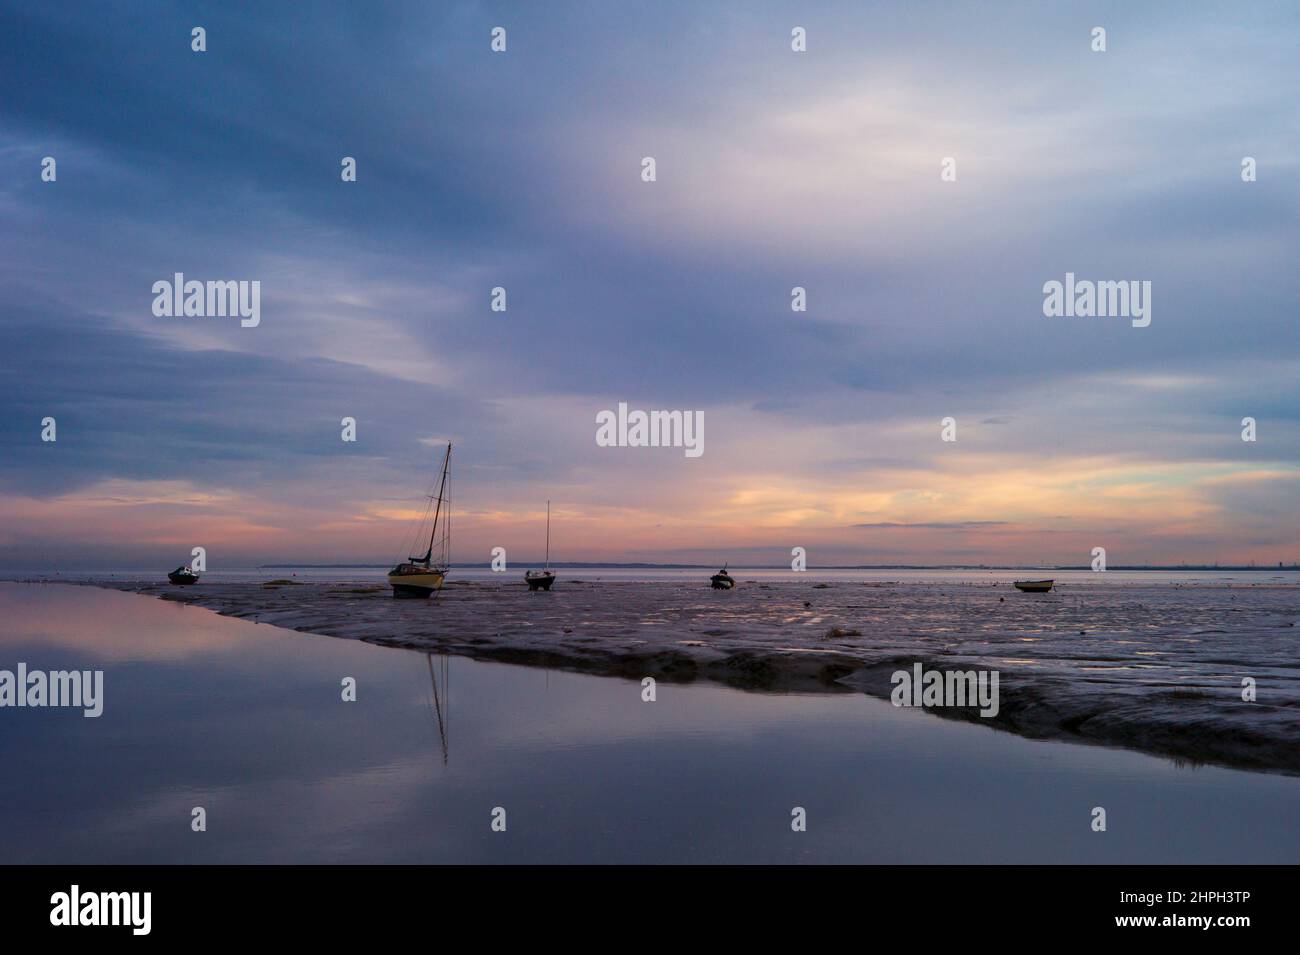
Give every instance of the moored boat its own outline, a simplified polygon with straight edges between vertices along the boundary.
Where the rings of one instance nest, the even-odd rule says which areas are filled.
[[[711,576],[711,585],[713,589],[732,589],[735,585],[735,580],[728,574],[726,564],[717,574]]]
[[[406,597],[427,598],[442,588],[445,578],[445,571],[434,568],[420,561],[402,562],[389,572],[388,579],[395,597]]]
[[[1042,593],[1048,592],[1054,587],[1054,579],[1049,579],[1045,580],[1021,581],[1014,581],[1012,585],[1022,592]]]
[[[525,580],[530,590],[540,590],[549,591],[556,577],[555,572],[545,571],[527,571],[525,574]]]
[[[427,598],[442,588],[449,566],[450,530],[450,503],[446,496],[449,462],[451,446],[448,442],[433,517],[433,524],[426,553],[420,557],[411,557],[395,566],[387,575],[395,597]],[[433,555],[435,544],[441,543],[440,558],[435,562]],[[441,521],[444,535],[439,540],[439,527]],[[446,518],[442,516],[446,502]]]
[[[169,582],[175,585],[191,585],[195,583],[199,580],[199,575],[193,571],[186,565],[182,565],[173,571],[167,574]]]
[[[550,503],[548,500],[547,505],[546,545],[544,569],[540,571],[526,570],[524,577],[530,591],[536,591],[541,590],[549,592],[556,578],[556,573],[549,571],[549,535],[550,513]]]

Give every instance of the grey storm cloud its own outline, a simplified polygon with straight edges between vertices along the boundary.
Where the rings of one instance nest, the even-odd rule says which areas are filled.
[[[0,439],[8,450],[0,464],[0,485],[28,495],[64,493],[106,477],[146,480],[163,477],[248,487],[320,480],[333,472],[341,485],[365,476],[361,472],[428,466],[428,456],[389,409],[414,405],[431,409],[423,421],[430,435],[478,427],[490,432],[491,413],[474,399],[376,375],[359,366],[316,359],[276,359],[220,350],[183,350],[141,335],[124,334],[98,316],[81,314],[56,302],[10,312],[4,338],[7,371],[0,383],[0,405],[8,410],[0,421]],[[357,417],[363,440],[348,448],[339,442],[343,416]],[[45,416],[55,417],[58,429],[57,449],[34,439]]]

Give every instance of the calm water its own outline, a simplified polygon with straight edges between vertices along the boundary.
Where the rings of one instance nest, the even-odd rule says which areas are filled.
[[[69,586],[0,584],[0,669],[104,669],[105,714],[86,720],[80,710],[0,709],[0,858],[7,862],[672,861],[979,862],[1300,862],[1300,779],[1185,766],[1125,751],[1030,741],[977,726],[954,723],[855,694],[805,696],[748,694],[716,687],[659,685],[657,703],[642,703],[639,683],[445,658],[275,629],[145,597]],[[1094,834],[1088,825],[1093,806],[1106,807],[1110,831]],[[206,807],[208,831],[190,831],[191,808]],[[340,701],[340,680],[357,679],[358,702]],[[807,809],[807,832],[790,831],[793,806]],[[490,831],[493,807],[506,808],[507,832]]]
[[[837,581],[975,583],[1009,582],[1027,578],[1052,578],[1061,583],[1085,583],[1089,585],[1238,584],[1300,583],[1300,569],[1268,568],[1257,571],[1183,570],[1134,571],[1108,570],[1103,574],[1085,570],[1060,570],[1037,568],[974,570],[917,569],[845,570],[811,568],[800,574],[787,569],[732,567],[737,580]],[[202,579],[212,582],[264,581],[279,578],[296,578],[309,582],[385,583],[386,567],[330,567],[226,568],[211,565]],[[688,569],[674,568],[565,567],[555,566],[561,580],[649,582],[662,581],[706,581],[716,567]],[[77,580],[114,579],[163,581],[173,566],[112,571],[71,569],[55,575],[47,571],[5,571],[5,579],[38,580]],[[507,573],[495,573],[486,567],[453,566],[450,580],[492,580],[513,579],[541,563],[511,562]]]

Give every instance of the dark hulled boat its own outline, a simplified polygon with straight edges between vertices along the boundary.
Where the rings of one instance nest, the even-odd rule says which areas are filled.
[[[188,566],[183,565],[168,573],[168,581],[174,585],[191,585],[195,583],[199,580],[199,575],[192,571]]]
[[[524,578],[530,591],[549,591],[556,578],[555,573],[549,570],[549,539],[550,503],[548,500],[547,505],[546,543],[546,553],[544,569],[540,571],[526,571]]]
[[[711,585],[713,589],[731,589],[735,587],[735,580],[728,574],[726,564],[722,569],[711,577]]]
[[[552,585],[556,577],[555,573],[548,570],[542,571],[527,571],[525,574],[525,580],[530,590],[534,591],[539,590],[550,591]]]
[[[1014,581],[1012,585],[1022,592],[1041,593],[1049,592],[1054,587],[1054,579],[1048,579],[1046,580],[1024,581]]]

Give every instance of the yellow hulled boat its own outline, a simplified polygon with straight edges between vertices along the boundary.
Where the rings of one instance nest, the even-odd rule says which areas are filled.
[[[396,596],[428,597],[441,588],[445,578],[445,573],[418,562],[406,562],[399,565],[389,572],[388,579]]]
[[[420,557],[412,557],[394,567],[387,575],[395,597],[408,597],[427,598],[441,589],[449,568],[450,532],[450,503],[447,494],[448,469],[451,447],[450,442],[447,447],[440,483],[433,510],[433,525],[426,553]],[[435,561],[433,554],[435,545],[440,545],[440,557]],[[444,531],[439,539],[440,522]]]

